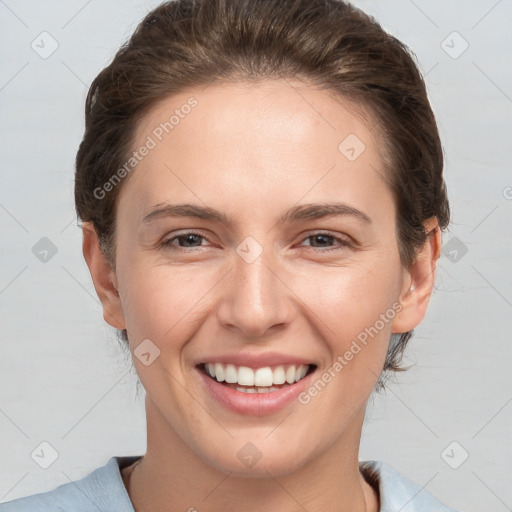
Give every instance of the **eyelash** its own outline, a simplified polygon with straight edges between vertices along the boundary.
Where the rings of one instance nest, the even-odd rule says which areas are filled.
[[[309,235],[302,239],[302,241],[318,236],[326,236],[339,243],[341,247],[325,248],[308,246],[321,252],[329,252],[335,250],[341,250],[345,248],[351,248],[353,247],[351,243],[345,239],[339,237],[327,232],[316,232]],[[180,238],[184,238],[190,235],[196,235],[203,239],[207,240],[207,238],[200,233],[192,231],[188,232],[185,232],[163,241],[160,245],[161,248],[168,250],[184,250],[188,252],[186,247],[173,246],[172,242]],[[193,247],[190,249],[198,249],[202,246],[197,247]]]

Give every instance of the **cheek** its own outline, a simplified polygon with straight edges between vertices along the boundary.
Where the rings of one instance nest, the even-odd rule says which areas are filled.
[[[381,258],[380,262],[376,261],[337,267],[321,267],[305,269],[302,274],[296,273],[290,286],[308,307],[321,320],[329,334],[325,338],[344,340],[355,337],[366,328],[373,326],[379,318],[391,308],[398,294],[399,284],[398,266]]]
[[[316,338],[323,340],[324,348],[328,349],[332,362],[328,363],[330,374],[325,376],[325,380],[338,382],[331,390],[338,394],[337,402],[347,405],[358,402],[357,398],[366,395],[373,387],[382,369],[387,352],[392,329],[392,322],[400,306],[396,302],[399,281],[397,272],[400,266],[381,260],[381,264],[366,265],[359,267],[327,269],[320,269],[316,276],[311,272],[304,276],[297,275],[292,285],[305,304],[303,313],[317,330]]]
[[[218,273],[204,272],[197,267],[193,269],[184,267],[153,263],[149,265],[133,263],[123,268],[121,280],[123,284],[121,296],[126,323],[131,342],[135,345],[148,338],[159,347],[164,355],[169,349],[163,350],[165,342],[173,348],[179,348],[181,340],[187,340],[192,334],[195,325],[203,313],[206,293],[218,279]]]

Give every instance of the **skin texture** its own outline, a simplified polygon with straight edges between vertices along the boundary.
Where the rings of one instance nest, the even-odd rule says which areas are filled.
[[[117,207],[115,269],[109,266],[101,251],[91,223],[83,223],[83,252],[104,310],[104,319],[115,328],[128,330],[132,353],[144,339],[150,339],[161,353],[149,367],[133,356],[134,364],[146,392],[147,452],[139,464],[122,472],[136,510],[173,512],[194,507],[201,512],[235,509],[242,501],[246,512],[265,510],[311,511],[378,511],[378,495],[359,473],[358,452],[366,404],[383,366],[391,334],[414,329],[424,318],[434,282],[441,241],[435,218],[424,223],[432,233],[409,273],[401,267],[396,237],[395,206],[385,178],[378,132],[370,116],[333,93],[314,89],[311,85],[282,80],[269,80],[256,84],[212,84],[205,88],[191,89],[160,102],[143,119],[137,129],[137,149],[154,129],[192,96],[199,102],[141,162],[123,185]],[[247,350],[258,353],[272,351],[304,357],[317,365],[318,375],[327,370],[361,332],[396,304],[402,308],[307,406],[296,401],[272,415],[251,416],[234,413],[215,402],[203,388],[194,366],[204,357]],[[194,218],[162,218],[145,225],[141,220],[157,203],[192,203],[221,210],[233,220],[231,225]],[[350,215],[281,223],[278,218],[294,205],[341,201],[369,215],[371,224]],[[366,149],[352,162],[337,147],[349,134],[356,134]],[[250,235],[264,250],[256,260],[248,264],[235,250]],[[236,453],[249,441],[261,451],[262,459],[250,469],[241,464]],[[175,239],[167,249],[159,244],[187,230],[200,235],[191,239]],[[330,238],[313,237],[319,231],[351,242],[350,248]]]

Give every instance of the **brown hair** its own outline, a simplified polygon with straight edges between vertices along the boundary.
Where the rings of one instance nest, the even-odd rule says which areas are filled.
[[[99,199],[97,191],[124,165],[133,149],[135,128],[147,111],[161,100],[189,88],[215,81],[255,81],[268,78],[298,78],[332,91],[372,112],[384,141],[383,158],[397,210],[397,242],[403,267],[409,269],[428,236],[423,225],[426,219],[436,216],[441,231],[448,226],[450,213],[443,174],[443,152],[434,115],[430,106],[424,82],[411,53],[400,41],[385,32],[376,20],[346,2],[339,0],[176,0],[162,3],[142,20],[129,40],[119,49],[111,63],[99,73],[90,86],[85,107],[85,133],[76,157],[75,199],[77,215],[83,221],[92,221],[108,261],[115,269],[115,241],[116,201],[125,179]],[[405,347],[414,330],[393,336],[382,373],[405,370],[400,365]],[[125,343],[129,340],[125,329],[120,333]]]

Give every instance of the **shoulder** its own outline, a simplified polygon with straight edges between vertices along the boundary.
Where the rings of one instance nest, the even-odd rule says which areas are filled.
[[[390,464],[380,461],[361,461],[360,467],[367,481],[376,488],[378,488],[380,497],[380,507],[379,512],[394,512],[398,510],[402,512],[456,512],[456,511],[441,503],[423,488],[414,482],[397,472]]]
[[[6,502],[0,503],[0,512],[55,512],[85,512],[103,510],[122,512],[134,512],[132,505],[123,483],[121,475],[120,468],[130,464],[141,456],[131,456],[129,457],[111,457],[105,465],[94,470],[81,479],[63,484],[53,490],[31,495]]]

